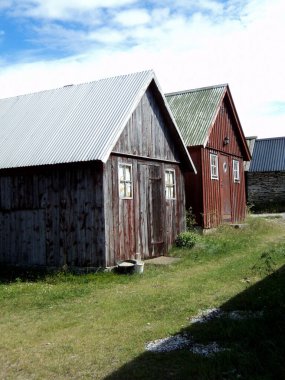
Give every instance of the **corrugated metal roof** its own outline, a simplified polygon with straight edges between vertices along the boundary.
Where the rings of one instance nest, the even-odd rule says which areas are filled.
[[[166,98],[169,104],[171,110],[174,116],[183,138],[187,146],[206,145],[210,128],[214,122],[218,109],[226,90],[227,84],[214,86],[174,93],[166,94]]]
[[[8,168],[96,160],[106,162],[123,129],[152,80],[154,80],[163,98],[166,108],[170,112],[166,101],[160,89],[153,71],[146,71],[138,73],[104,79],[89,83],[67,86],[62,88],[9,98],[0,100],[0,168]],[[192,164],[190,157],[180,135],[172,115],[170,114],[176,134],[180,136],[183,153],[189,165]]]
[[[250,165],[249,172],[258,172],[281,171],[285,171],[285,137],[280,137],[278,138],[257,139],[255,142],[252,156],[252,160]]]

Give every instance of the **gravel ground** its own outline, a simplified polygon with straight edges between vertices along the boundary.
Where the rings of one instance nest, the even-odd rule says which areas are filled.
[[[200,312],[197,316],[193,317],[190,319],[190,323],[205,323],[214,319],[223,318],[225,318],[235,320],[239,320],[257,318],[261,318],[263,315],[263,311],[255,311],[257,312],[248,311],[236,310],[227,312],[223,311],[219,308],[215,308],[211,309],[207,309]]]
[[[186,335],[179,334],[174,336],[170,336],[166,338],[160,339],[147,343],[145,347],[147,351],[156,352],[168,352],[181,349],[187,348],[191,343],[191,339],[190,337]]]
[[[158,353],[167,352],[184,349],[187,349],[192,352],[199,355],[208,357],[213,355],[216,353],[227,350],[226,348],[220,347],[216,342],[212,342],[206,345],[194,343],[193,338],[188,335],[179,334],[174,336],[170,336],[166,338],[160,339],[147,343],[145,347],[147,351]]]
[[[145,349],[148,351],[157,353],[168,352],[176,350],[187,349],[195,354],[208,357],[220,352],[224,351],[229,349],[220,346],[215,342],[211,342],[206,345],[195,343],[193,338],[191,335],[184,333],[186,334],[179,334],[156,340],[149,342],[145,345]],[[227,312],[223,311],[219,308],[214,308],[210,309],[202,310],[197,316],[190,318],[190,324],[197,323],[206,323],[212,320],[219,318],[226,318],[234,320],[241,320],[251,318],[258,318],[262,317],[263,313],[262,311],[253,312],[251,311],[242,311],[238,310]]]

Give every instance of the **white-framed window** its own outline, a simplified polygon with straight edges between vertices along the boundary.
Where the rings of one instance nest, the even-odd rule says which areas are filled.
[[[130,164],[120,163],[118,168],[119,178],[119,194],[120,198],[125,199],[132,199],[133,197],[133,184],[132,169],[132,165]]]
[[[211,179],[213,179],[218,180],[219,176],[218,167],[218,155],[216,154],[210,154],[210,167]]]
[[[165,172],[165,193],[166,199],[176,199],[176,186],[175,175],[175,171],[172,169],[166,169]]]
[[[233,178],[234,182],[240,182],[240,172],[239,161],[234,159],[233,162]]]

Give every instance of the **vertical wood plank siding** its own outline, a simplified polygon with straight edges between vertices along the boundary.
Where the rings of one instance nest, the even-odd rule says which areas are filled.
[[[209,139],[207,144],[207,148],[214,149],[229,155],[236,156],[241,158],[242,155],[238,138],[236,131],[234,127],[235,122],[228,103],[227,98],[225,98],[221,106],[214,124],[212,129],[210,133]],[[223,144],[225,137],[229,137],[229,144],[225,145]]]
[[[195,216],[196,222],[199,225],[203,225],[203,219],[202,215],[203,211],[203,198],[202,177],[203,173],[202,166],[202,154],[201,147],[188,147],[189,152],[191,156],[193,162],[197,170],[197,174],[190,172],[186,173],[185,176],[186,200],[186,208],[188,211],[190,207]]]
[[[114,148],[113,151],[128,154],[173,161],[179,161],[179,152],[171,135],[167,126],[164,118],[157,103],[154,95],[150,87],[143,96],[139,104],[133,113],[122,134]]]
[[[220,185],[219,180],[212,180],[210,173],[210,153],[214,152],[207,149],[203,149],[201,153],[202,153],[202,163],[203,171],[202,169],[203,193],[203,205],[202,216],[203,220],[204,228],[209,228],[218,226],[221,222],[221,202]],[[219,155],[218,158],[219,161]]]
[[[143,259],[167,254],[178,233],[185,229],[185,204],[184,177],[178,165],[165,163],[159,163],[155,161],[146,161],[111,155],[105,167],[104,181],[105,185],[104,195],[105,201],[105,209],[106,253],[107,265],[114,265],[117,261],[130,258],[135,258],[136,251],[141,254]],[[120,199],[118,189],[118,167],[119,163],[127,163],[132,165],[133,171],[133,199]],[[172,200],[166,199],[165,194],[165,180],[164,175],[165,169],[174,169],[176,178],[176,199]],[[108,175],[112,172],[112,176]]]
[[[151,84],[149,86],[124,129],[106,164],[95,162],[76,164],[67,164],[0,171],[0,262],[13,265],[34,265],[57,266],[65,265],[83,267],[102,267],[115,265],[118,260],[133,258],[138,251],[145,258],[166,254],[178,233],[185,229],[185,199],[184,178],[179,164],[184,160],[170,133],[169,118],[162,112]],[[119,163],[127,163],[132,165],[133,182],[133,199],[120,199],[119,192],[118,167]],[[165,189],[165,169],[175,170],[176,186],[176,199],[166,200]]]
[[[229,105],[226,98],[221,106],[215,122],[209,136],[208,142],[206,148],[200,147],[189,147],[189,151],[198,172],[198,176],[188,175],[192,184],[192,193],[187,190],[187,205],[192,206],[196,216],[197,221],[205,228],[212,228],[217,226],[223,222],[223,210],[221,186],[221,176],[223,168],[221,164],[219,167],[219,180],[212,180],[210,173],[210,153],[218,154],[219,164],[224,156],[228,158],[229,182],[228,189],[231,205],[231,218],[230,222],[238,222],[244,219],[246,210],[245,183],[242,155],[237,135],[235,132],[233,115],[231,114]],[[233,176],[233,159],[239,160],[240,180],[238,183],[234,183]],[[224,145],[225,136],[229,138],[229,144]]]
[[[135,257],[136,252],[140,253],[143,258],[153,257],[166,254],[179,232],[185,229],[185,191],[184,178],[179,163],[179,152],[172,139],[165,119],[156,100],[155,96],[150,85],[131,117],[113,150],[117,155],[111,155],[105,166],[104,175],[105,220],[106,240],[106,255],[107,265],[113,265],[119,260]],[[127,163],[132,165],[133,175],[133,199],[120,199],[118,189],[118,163]],[[176,176],[176,200],[167,200],[165,196],[165,169],[174,169]],[[166,162],[168,161],[177,161],[177,164]],[[158,159],[162,161],[151,160],[152,158]],[[149,156],[149,160],[142,159]],[[133,155],[130,158],[124,155]]]
[[[29,266],[33,265],[60,266],[65,264],[73,266],[105,266],[104,253],[105,245],[104,234],[102,176],[102,164],[62,165],[2,171],[0,175],[0,234],[1,238],[0,255],[0,262],[11,265]]]

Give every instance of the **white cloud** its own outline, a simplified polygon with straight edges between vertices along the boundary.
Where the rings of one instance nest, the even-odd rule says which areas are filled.
[[[197,2],[197,5],[202,9],[210,11],[215,14],[220,14],[223,12],[224,8],[223,3],[216,1],[206,0],[202,0]]]
[[[90,33],[86,35],[87,40],[92,41],[101,42],[99,43],[109,44],[113,45],[124,41],[125,37],[123,33],[112,29],[110,28],[100,28],[102,29],[98,29],[94,32]]]
[[[122,25],[127,27],[145,24],[149,23],[151,19],[149,13],[144,9],[131,9],[123,11],[120,12],[116,15],[114,20]]]
[[[70,83],[76,83],[99,79],[103,77],[153,68],[165,92],[175,91],[229,82],[239,116],[246,134],[262,137],[284,135],[285,115],[271,105],[285,102],[284,58],[282,51],[285,29],[284,16],[285,12],[283,0],[248,0],[245,7],[241,8],[242,3],[234,0],[222,9],[218,2],[201,1],[197,3],[197,13],[182,12],[183,0],[175,0],[173,8],[167,0],[165,6],[145,11],[151,21],[139,17],[145,13],[137,14],[137,22],[132,26],[125,21],[122,15],[120,29],[112,21],[104,27],[100,26],[83,30],[68,30],[57,25],[45,25],[46,30],[42,29],[41,34],[47,43],[56,43],[56,38],[67,46],[74,43],[75,55],[63,60],[43,61],[6,67],[2,65],[0,73],[0,97],[61,86]],[[209,9],[216,15],[212,17],[201,12],[202,7]],[[93,47],[98,42],[100,47]],[[224,17],[230,13],[232,17]]]
[[[104,8],[104,9],[120,7],[130,5],[136,2],[137,0],[62,0],[23,0],[19,3],[15,0],[14,1],[14,14],[16,15],[41,19],[64,20],[72,20],[80,18],[83,15],[90,17],[90,13],[95,12],[99,9]],[[85,22],[83,18],[81,22]]]
[[[88,32],[81,30],[69,29],[58,24],[54,23],[46,23],[41,26],[34,27],[34,31],[36,32],[36,37],[29,39],[37,47],[45,49],[46,46],[49,49],[60,49],[67,50],[75,52],[82,49],[86,48],[86,43],[84,43],[88,37]]]

